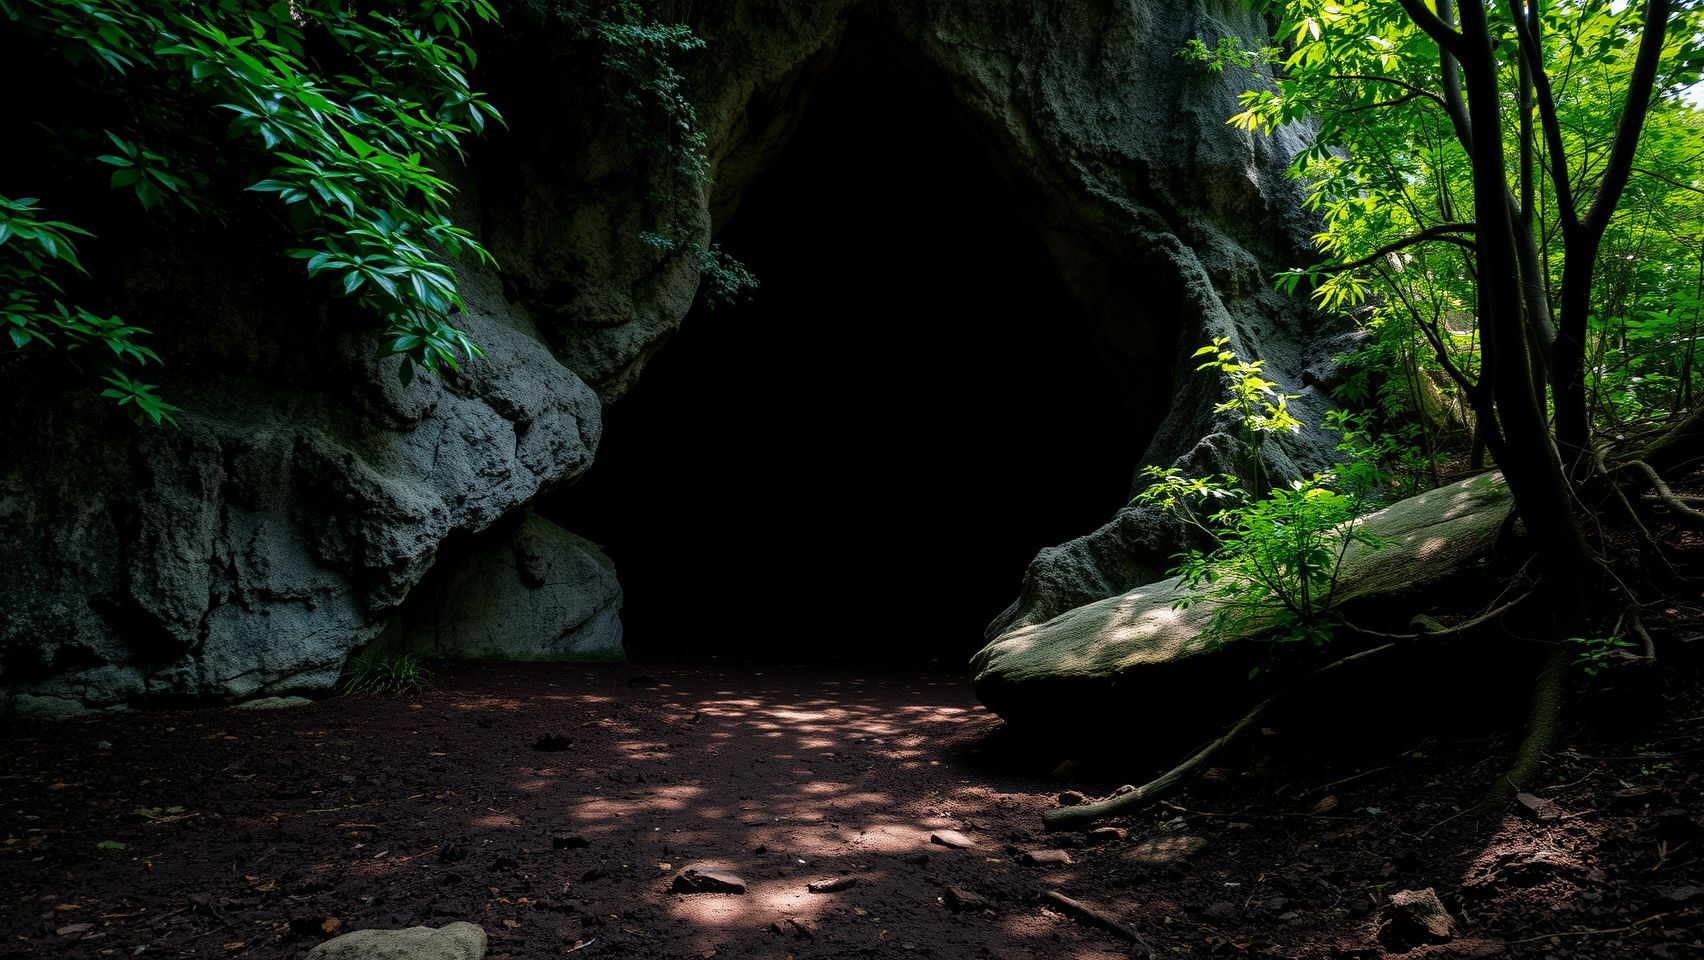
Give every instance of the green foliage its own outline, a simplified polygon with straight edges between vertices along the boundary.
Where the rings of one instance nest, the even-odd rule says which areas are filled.
[[[1251,436],[1259,437],[1278,432],[1298,433],[1303,425],[1288,412],[1287,401],[1300,395],[1278,393],[1274,389],[1278,384],[1261,377],[1264,360],[1244,361],[1233,352],[1225,349],[1229,338],[1215,338],[1212,344],[1198,349],[1192,356],[1211,358],[1195,367],[1197,371],[1217,370],[1223,378],[1227,399],[1215,406],[1215,412],[1233,412]]]
[[[1173,573],[1195,592],[1179,601],[1180,608],[1199,602],[1215,604],[1210,630],[1221,634],[1265,617],[1274,618],[1279,640],[1321,645],[1330,639],[1336,624],[1332,617],[1339,572],[1348,549],[1357,542],[1376,549],[1382,544],[1359,527],[1359,518],[1378,492],[1383,479],[1376,465],[1380,450],[1370,443],[1361,420],[1340,410],[1331,412],[1326,427],[1338,433],[1344,461],[1334,469],[1279,486],[1262,495],[1250,495],[1231,474],[1208,478],[1184,478],[1176,468],[1145,468],[1143,476],[1151,482],[1134,500],[1174,513],[1211,547],[1183,552]],[[1284,406],[1285,395],[1273,393],[1273,384],[1259,376],[1260,361],[1244,362],[1218,340],[1196,353],[1215,357],[1197,369],[1218,371],[1224,377],[1227,399],[1219,409],[1237,411],[1252,434],[1302,428]]]
[[[1472,165],[1453,106],[1461,106],[1460,76],[1444,71],[1437,44],[1399,4],[1357,0],[1286,0],[1253,4],[1277,19],[1276,40],[1286,47],[1273,84],[1241,94],[1242,109],[1229,123],[1265,133],[1308,118],[1319,128],[1311,146],[1296,157],[1289,173],[1307,187],[1307,204],[1324,222],[1314,240],[1323,260],[1279,274],[1280,290],[1307,291],[1325,309],[1351,312],[1371,334],[1367,347],[1349,362],[1375,374],[1362,384],[1362,399],[1380,409],[1384,426],[1418,442],[1429,428],[1420,377],[1436,373],[1446,403],[1468,408],[1481,376],[1480,271]],[[1604,181],[1638,53],[1645,4],[1559,3],[1542,6],[1524,42],[1509,5],[1491,6],[1487,26],[1505,99],[1500,136],[1508,159],[1507,197],[1521,235],[1530,236],[1538,271],[1526,285],[1525,322],[1545,341],[1549,325],[1584,324],[1590,408],[1599,430],[1626,431],[1641,421],[1676,414],[1694,406],[1699,378],[1696,349],[1704,310],[1704,112],[1686,94],[1704,70],[1704,8],[1685,2],[1671,12],[1651,110],[1632,160],[1631,177],[1594,255],[1588,316],[1569,318],[1561,294],[1572,242],[1565,225],[1574,214],[1558,185],[1589,200]],[[1540,105],[1521,51],[1534,50],[1556,91],[1556,139],[1543,137]],[[1428,472],[1441,452],[1421,445],[1412,466]]]
[[[708,184],[709,164],[706,141],[675,60],[704,48],[704,41],[684,25],[663,22],[637,0],[527,0],[527,6],[546,22],[564,27],[595,56],[609,79],[612,95],[605,104],[625,131],[636,153],[668,158],[669,175],[653,186],[649,204],[658,226],[641,234],[641,241],[664,254],[689,254],[698,260],[706,306],[713,308],[735,302],[759,284],[750,270],[713,243],[705,244],[687,237],[682,222]]]
[[[72,236],[89,236],[88,232],[69,223],[43,218],[36,198],[0,198],[0,307],[0,318],[12,348],[19,351],[36,344],[71,351],[89,349],[103,357],[108,371],[103,378],[110,386],[101,392],[127,407],[134,417],[157,424],[171,419],[176,407],[159,398],[151,385],[135,380],[124,371],[125,366],[140,367],[159,360],[154,351],[136,341],[148,331],[64,302],[64,290],[56,277],[66,268],[84,273]]]
[[[1175,55],[1189,63],[1198,64],[1214,74],[1222,73],[1226,67],[1231,66],[1247,70],[1280,62],[1284,51],[1279,47],[1263,46],[1253,49],[1246,49],[1240,37],[1224,36],[1218,39],[1213,47],[1208,47],[1202,39],[1191,37]]]
[[[1244,361],[1225,348],[1229,338],[1221,337],[1194,352],[1193,357],[1210,357],[1196,367],[1196,371],[1215,370],[1221,375],[1227,399],[1214,406],[1215,413],[1234,413],[1244,429],[1250,452],[1248,474],[1258,497],[1264,484],[1262,455],[1266,438],[1272,434],[1282,432],[1298,433],[1303,425],[1288,412],[1287,401],[1300,396],[1276,392],[1277,384],[1261,377],[1264,360]]]
[[[428,685],[431,676],[422,665],[420,656],[413,654],[377,655],[352,658],[346,665],[342,685],[345,694],[381,693],[408,693],[420,691]]]
[[[489,0],[423,0],[371,9],[323,0],[227,0],[206,4],[161,4],[135,0],[0,0],[0,15],[56,56],[66,75],[41,81],[81,85],[133,103],[133,129],[97,131],[111,150],[85,159],[112,168],[110,187],[133,192],[143,211],[168,217],[180,210],[225,222],[246,192],[272,198],[296,242],[289,252],[335,296],[351,298],[384,321],[387,350],[402,356],[401,377],[450,368],[482,352],[449,319],[463,305],[444,254],[490,261],[486,250],[448,218],[449,187],[425,162],[430,154],[460,155],[460,140],[500,118],[470,86],[466,75],[477,59],[464,38],[472,22],[496,17]],[[134,366],[159,359],[131,339],[142,331],[53,300],[61,289],[31,261],[46,257],[80,268],[68,235],[88,233],[66,223],[36,219],[35,201],[3,201],[7,227],[0,238],[34,242],[22,259],[0,247],[0,290],[5,291],[14,346],[107,343],[119,363]],[[167,420],[173,408],[115,364],[103,392],[144,420]],[[223,119],[222,144],[204,134],[208,118]]]
[[[1636,647],[1633,642],[1616,637],[1570,637],[1567,642],[1577,646],[1577,655],[1573,662],[1588,677],[1596,677],[1608,669],[1617,658],[1637,659],[1624,651]]]

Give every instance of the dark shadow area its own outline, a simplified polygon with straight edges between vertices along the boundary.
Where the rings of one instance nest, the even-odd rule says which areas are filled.
[[[859,66],[825,78],[790,145],[746,194],[718,241],[758,275],[762,286],[741,306],[695,310],[627,396],[608,410],[602,447],[588,476],[545,508],[554,520],[602,544],[617,566],[628,597],[623,615],[630,654],[829,657],[959,661],[980,646],[982,627],[1016,596],[1024,567],[1039,549],[1088,532],[1107,520],[1124,501],[1137,454],[1163,411],[1131,411],[1095,344],[1090,321],[1019,211],[1026,206],[980,146],[916,79],[894,67]]]

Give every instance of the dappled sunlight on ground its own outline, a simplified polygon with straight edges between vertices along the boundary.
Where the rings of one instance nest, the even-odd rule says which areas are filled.
[[[1664,960],[1695,954],[1704,822],[1688,811],[1704,781],[1680,766],[1698,752],[1696,723],[1656,735],[1610,780],[1564,750],[1556,788],[1536,788],[1563,811],[1547,821],[1511,816],[1481,826],[1453,817],[1483,789],[1473,778],[1506,750],[1477,741],[1440,743],[1363,763],[1278,754],[1284,721],[1179,793],[1120,821],[1112,839],[1043,833],[1038,820],[1062,786],[1109,791],[1113,784],[1002,775],[983,762],[1010,749],[962,681],[948,677],[769,671],[743,675],[702,667],[464,667],[421,696],[345,698],[289,711],[148,712],[31,726],[1,743],[0,957],[231,956],[298,959],[331,931],[475,921],[490,934],[492,960],[552,957],[699,958],[1103,959],[1130,955],[1118,937],[1043,904],[1042,892],[1057,889],[1152,937],[1166,956],[1377,957],[1381,899],[1400,887],[1435,887],[1465,927],[1496,911],[1502,926],[1463,933],[1460,956],[1507,941],[1510,958],[1544,955],[1536,931],[1561,930],[1602,957],[1594,930],[1628,926]],[[745,893],[675,893],[669,881],[689,863],[737,873]],[[850,888],[813,893],[810,883],[850,879]]]

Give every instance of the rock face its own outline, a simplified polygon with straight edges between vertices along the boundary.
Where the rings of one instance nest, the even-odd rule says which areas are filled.
[[[308,960],[482,960],[487,950],[487,933],[477,925],[465,922],[456,922],[437,929],[422,926],[395,930],[362,930],[340,936],[317,946],[308,953]]]
[[[44,367],[0,379],[0,402],[31,413],[0,425],[0,566],[0,689],[13,705],[51,711],[153,698],[230,699],[328,689],[348,655],[384,633],[449,653],[613,654],[619,594],[606,562],[584,542],[524,518],[510,540],[483,532],[523,515],[539,495],[588,469],[601,431],[601,405],[622,395],[688,312],[700,280],[697,248],[738,205],[741,192],[783,148],[821,75],[875,61],[901,65],[971,131],[1013,183],[1067,286],[1090,308],[1104,355],[1159,426],[1153,436],[1106,440],[1146,446],[1145,462],[1221,463],[1234,451],[1212,411],[1217,384],[1189,374],[1191,350],[1218,335],[1245,356],[1262,356],[1304,419],[1317,420],[1335,351],[1305,311],[1272,291],[1269,275],[1296,262],[1310,230],[1282,173],[1302,132],[1265,139],[1226,125],[1252,76],[1190,70],[1174,57],[1187,38],[1259,37],[1264,25],[1231,0],[1097,0],[1054,9],[955,0],[736,0],[674,8],[708,44],[680,65],[707,139],[710,187],[686,180],[611,120],[606,89],[524,12],[486,46],[481,72],[511,128],[474,147],[469,168],[458,172],[460,220],[481,234],[502,268],[464,276],[465,328],[490,354],[453,375],[399,385],[393,361],[377,360],[371,323],[325,301],[270,245],[197,234],[173,244],[118,244],[115,298],[128,320],[153,328],[166,365],[161,391],[183,408],[180,430],[139,430]],[[1157,518],[1128,510],[1099,531],[1039,555],[995,632],[1021,628],[1152,579],[1172,544]],[[1280,444],[1270,451],[1279,474],[1323,463],[1329,450]],[[458,604],[438,612],[420,584],[452,583]],[[663,250],[643,238],[665,220],[686,247]]]
[[[1044,623],[1021,627],[1000,636],[978,653],[972,664],[978,695],[992,710],[1019,724],[1085,735],[1095,728],[1129,730],[1238,707],[1224,693],[1235,689],[1263,653],[1247,640],[1271,625],[1271,618],[1255,617],[1230,634],[1208,634],[1213,605],[1174,606],[1189,591],[1174,578],[1151,583],[1119,596],[1078,607]],[[1362,530],[1384,542],[1378,551],[1358,542],[1349,549],[1339,573],[1339,603],[1426,585],[1457,573],[1489,549],[1513,502],[1500,474],[1485,474],[1404,500],[1364,518]]]
[[[439,659],[589,660],[622,658],[623,650],[619,612],[623,595],[612,564],[595,545],[529,512],[514,531],[486,549],[472,552],[434,570],[421,587],[426,602],[412,604],[399,620],[396,635],[383,637],[376,648],[385,652],[416,653]]]
[[[489,358],[453,376],[399,385],[393,364],[374,359],[370,344],[347,337],[348,360],[289,390],[266,384],[250,362],[233,373],[213,356],[202,367],[178,352],[178,363],[205,377],[172,387],[182,429],[137,430],[91,401],[67,417],[16,421],[5,439],[10,455],[0,475],[0,560],[11,571],[0,613],[0,684],[72,704],[105,705],[143,698],[225,699],[329,688],[350,652],[375,637],[430,567],[445,538],[485,528],[553,484],[588,468],[601,428],[601,409],[593,392],[548,352],[486,278],[470,278],[463,326],[488,350]]]

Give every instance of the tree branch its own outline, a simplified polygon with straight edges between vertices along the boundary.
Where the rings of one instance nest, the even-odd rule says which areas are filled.
[[[1441,17],[1446,4],[1440,3],[1440,14],[1435,14],[1424,4],[1423,0],[1400,0],[1400,5],[1420,29],[1426,33],[1443,49],[1453,55],[1459,56],[1463,51],[1465,44],[1465,38]]]
[[[1635,165],[1630,168],[1634,172],[1656,179],[1676,188],[1704,195],[1704,189],[1694,185],[1683,183],[1665,175],[1641,166]]]
[[[1605,229],[1619,202],[1631,171],[1632,162],[1651,102],[1655,78],[1666,36],[1669,16],[1669,0],[1648,0],[1644,16],[1639,50],[1629,83],[1627,99],[1618,122],[1609,161],[1590,208],[1582,220],[1587,229],[1599,231]]]
[[[1395,102],[1402,102],[1415,97],[1424,97],[1447,109],[1447,105],[1440,95],[1411,83],[1396,78],[1381,76],[1348,74],[1350,75],[1334,75],[1327,76],[1327,79],[1338,81],[1355,81],[1385,83],[1407,91],[1411,95]]]
[[[1543,55],[1538,38],[1521,16],[1515,16],[1514,22],[1519,38],[1519,50],[1526,63],[1533,84],[1548,156],[1544,165],[1550,174],[1556,194],[1560,217],[1565,237],[1579,221],[1566,166],[1566,151],[1563,143],[1561,129],[1549,76],[1543,62]]]
[[[1452,243],[1469,250],[1474,250],[1473,241],[1462,235],[1474,233],[1475,225],[1470,223],[1444,223],[1427,228],[1416,234],[1385,245],[1367,256],[1351,261],[1314,267],[1310,272],[1329,272],[1334,273],[1366,266],[1379,261],[1391,254],[1418,244],[1435,240]]]

